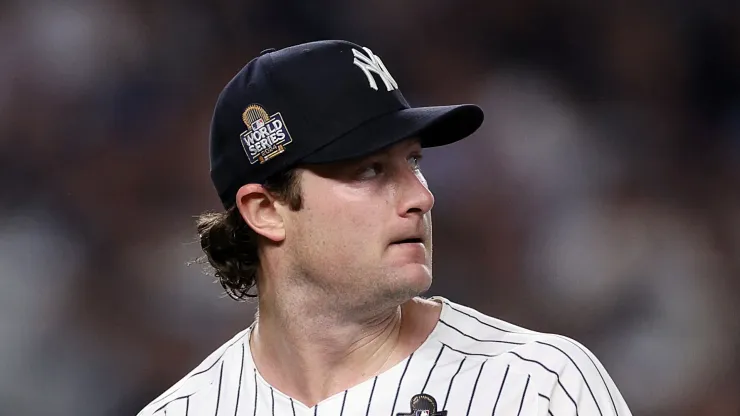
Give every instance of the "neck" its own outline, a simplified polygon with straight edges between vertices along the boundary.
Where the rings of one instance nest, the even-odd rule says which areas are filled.
[[[437,303],[415,299],[399,305],[378,309],[374,314],[359,316],[349,313],[343,314],[316,306],[328,304],[325,300],[310,299],[303,293],[301,297],[293,298],[281,293],[279,300],[266,294],[260,301],[259,317],[251,338],[252,355],[258,370],[269,384],[286,394],[310,407],[330,397],[385,371],[400,362],[421,345],[431,332],[438,320],[440,307]]]

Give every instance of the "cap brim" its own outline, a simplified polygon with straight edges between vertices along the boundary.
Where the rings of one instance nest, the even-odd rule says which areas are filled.
[[[406,139],[416,137],[420,138],[422,147],[434,147],[453,143],[471,135],[481,126],[484,117],[483,112],[478,106],[470,104],[449,106],[421,107],[404,109],[384,115],[364,123],[303,159],[299,163],[315,164],[341,161],[366,156]]]

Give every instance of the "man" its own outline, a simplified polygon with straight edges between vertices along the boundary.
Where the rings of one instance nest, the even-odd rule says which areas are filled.
[[[245,66],[227,85],[217,101],[211,129],[211,176],[226,212],[203,215],[198,222],[201,245],[227,293],[238,299],[256,295],[259,315],[253,324],[221,347],[188,375],[146,407],[139,415],[506,415],[631,415],[622,397],[599,361],[584,347],[568,338],[528,331],[442,298],[425,299],[418,296],[430,288],[432,243],[430,214],[434,201],[419,167],[423,147],[447,145],[472,134],[483,122],[483,112],[475,105],[417,108],[409,107],[385,64],[370,50],[346,41],[324,41],[264,52]]]

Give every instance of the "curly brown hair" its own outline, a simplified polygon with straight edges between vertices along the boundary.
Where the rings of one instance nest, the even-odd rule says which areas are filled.
[[[214,269],[213,273],[227,293],[234,300],[241,301],[258,296],[256,292],[257,272],[260,262],[258,254],[258,235],[243,219],[237,207],[233,206],[224,212],[207,212],[199,216],[196,221],[197,230],[200,240],[200,244],[205,255],[195,261],[201,264],[208,263]],[[294,211],[300,210],[302,206],[301,190],[299,176],[294,168],[273,176],[266,181],[263,185],[265,189],[281,202],[287,203],[290,209]]]

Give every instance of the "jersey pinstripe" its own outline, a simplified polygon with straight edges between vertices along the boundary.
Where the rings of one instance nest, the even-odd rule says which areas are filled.
[[[434,399],[438,416],[477,415],[508,416],[568,416],[573,415],[632,416],[616,386],[598,359],[581,344],[564,336],[534,332],[488,316],[443,298],[432,298],[444,303],[439,322],[425,343],[405,360],[383,373],[332,397],[310,408],[291,398],[269,385],[256,370],[249,349],[249,329],[241,332],[217,350],[186,376],[143,409],[138,416],[269,416],[278,415],[315,416],[356,416],[434,415],[412,407],[411,399],[421,394]]]

